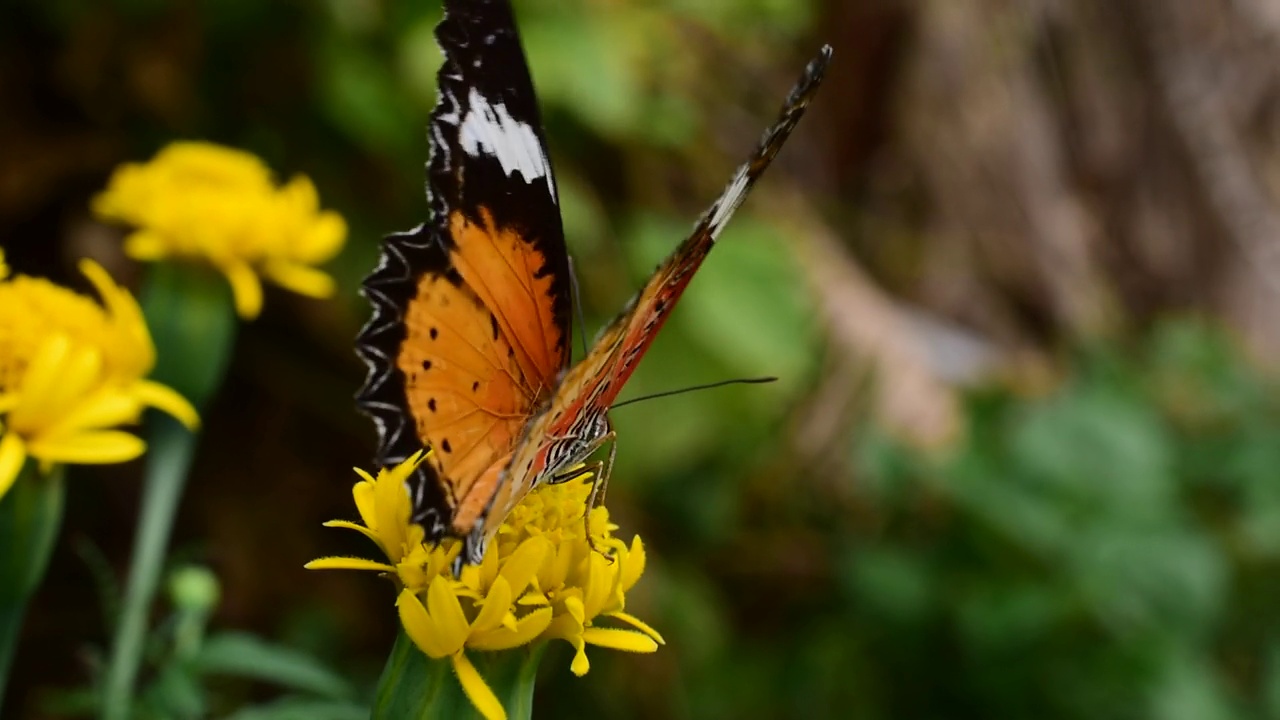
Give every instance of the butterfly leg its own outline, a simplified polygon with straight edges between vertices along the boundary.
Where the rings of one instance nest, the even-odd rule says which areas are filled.
[[[612,457],[609,462],[597,461],[577,466],[572,469],[552,476],[547,482],[552,485],[566,482],[589,475],[591,479],[591,485],[587,501],[584,507],[583,523],[585,536],[592,550],[608,558],[610,557],[606,551],[597,546],[590,529],[590,520],[591,512],[598,504],[597,498],[602,497],[601,490],[603,484],[607,484],[607,479],[603,476],[609,472],[605,468],[612,465]]]
[[[617,448],[616,441],[616,432],[610,427],[609,431],[600,440],[600,444],[609,443],[609,451],[607,459],[600,468],[592,487],[592,491],[587,504],[590,509],[604,504],[608,481],[611,476],[615,461]]]
[[[609,425],[609,430],[600,439],[600,444],[609,443],[609,452],[605,461],[595,463],[596,470],[592,480],[592,485],[584,513],[584,529],[590,548],[612,562],[613,558],[612,554],[597,546],[590,530],[590,520],[591,512],[594,508],[603,505],[609,479],[611,475],[616,457],[616,432]]]

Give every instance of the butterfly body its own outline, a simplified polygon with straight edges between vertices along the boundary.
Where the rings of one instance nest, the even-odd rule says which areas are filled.
[[[370,371],[357,401],[379,428],[379,462],[397,463],[426,445],[433,451],[412,480],[415,518],[433,539],[448,535],[464,538],[463,561],[478,562],[504,516],[529,492],[585,461],[613,436],[607,413],[728,221],[798,121],[819,84],[831,53],[828,47],[810,65],[751,158],[739,168],[722,195],[620,313],[599,335],[578,364],[569,367],[570,269],[559,216],[558,198],[531,83],[507,0],[445,0],[445,16],[436,32],[446,60],[439,73],[440,97],[429,127],[428,193],[432,219],[412,231],[387,237],[380,263],[363,287],[375,310],[356,344]]]

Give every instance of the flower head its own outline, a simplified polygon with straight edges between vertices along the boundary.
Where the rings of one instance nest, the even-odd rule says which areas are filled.
[[[340,214],[320,209],[315,186],[302,174],[277,188],[268,169],[255,155],[204,142],[176,142],[163,149],[148,164],[124,164],[113,174],[106,190],[93,199],[93,208],[97,216],[136,227],[126,240],[125,251],[137,260],[156,260],[167,257],[194,259],[210,263],[226,275],[232,287],[238,313],[244,318],[255,318],[262,306],[261,277],[299,293],[324,298],[333,292],[333,279],[312,266],[332,258],[340,249],[348,231]]]
[[[169,388],[145,379],[155,363],[155,351],[139,306],[128,292],[116,285],[102,267],[86,259],[79,266],[100,295],[103,304],[43,279],[20,275],[8,277],[0,255],[0,497],[6,492],[29,455],[45,463],[113,463],[134,459],[146,449],[143,441],[114,427],[136,421],[144,407],[158,407],[191,427],[199,422],[195,411],[183,398]]]
[[[307,564],[308,568],[379,570],[396,580],[400,588],[397,606],[405,631],[419,649],[432,658],[450,658],[466,694],[487,718],[503,717],[503,708],[467,657],[466,651],[500,651],[547,639],[563,639],[577,650],[570,669],[579,676],[589,671],[586,644],[634,652],[654,652],[663,641],[659,633],[625,611],[625,595],[643,574],[646,553],[638,536],[629,545],[614,537],[606,508],[591,509],[589,539],[583,517],[590,490],[589,475],[561,484],[544,486],[524,499],[505,519],[479,565],[465,567],[456,578],[448,571],[461,549],[460,541],[448,538],[437,545],[424,544],[422,527],[410,522],[410,499],[405,480],[422,459],[421,453],[398,466],[380,471],[376,478],[357,470],[364,479],[353,490],[363,524],[333,520],[325,525],[357,530],[377,543],[389,560],[384,563],[357,558],[327,557]],[[609,627],[598,623],[608,617],[631,627]],[[592,548],[592,544],[611,553],[607,558]]]

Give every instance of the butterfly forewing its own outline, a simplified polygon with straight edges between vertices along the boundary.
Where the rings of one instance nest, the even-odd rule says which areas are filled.
[[[369,366],[369,376],[357,400],[379,427],[379,463],[395,464],[425,446],[433,451],[413,480],[415,516],[434,538],[448,531],[459,506],[488,504],[498,473],[533,412],[544,403],[568,359],[570,305],[568,256],[564,245],[555,184],[545,146],[537,102],[507,0],[448,0],[436,35],[445,58],[438,75],[440,97],[429,124],[428,198],[431,218],[418,229],[386,238],[380,263],[363,287],[375,310],[358,341],[358,350]]]
[[[832,53],[826,45],[810,64],[784,103],[779,119],[766,131],[754,153],[737,171],[717,201],[705,212],[688,238],[663,262],[626,307],[598,337],[584,359],[564,376],[545,411],[538,415],[524,431],[488,513],[501,518],[532,489],[557,472],[586,458],[582,456],[596,447],[598,438],[607,430],[606,413],[665,322],[692,277],[710,251],[722,229],[794,129],[820,85]],[[489,537],[482,533],[468,539],[468,556],[477,561]],[[487,529],[490,537],[496,524]]]

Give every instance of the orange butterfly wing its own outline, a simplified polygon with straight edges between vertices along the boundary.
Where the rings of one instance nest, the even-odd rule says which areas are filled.
[[[784,104],[779,119],[766,131],[753,155],[740,166],[719,199],[706,211],[688,238],[665,260],[612,323],[599,336],[585,358],[564,376],[545,410],[533,419],[513,454],[510,464],[499,479],[499,487],[485,513],[501,519],[531,490],[555,474],[586,459],[608,431],[607,411],[662,327],[693,276],[711,250],[723,228],[794,129],[818,89],[832,54],[828,45],[809,64]],[[498,524],[475,522],[476,532],[468,538],[467,556],[477,562]]]
[[[569,319],[569,271],[555,188],[533,91],[509,4],[503,0],[449,0],[436,34],[446,59],[439,72],[440,98],[429,125],[428,186],[432,220],[412,231],[387,237],[379,265],[363,286],[375,312],[356,343],[370,370],[357,401],[379,429],[379,463],[393,465],[426,446],[434,450],[413,478],[414,516],[435,539],[449,531],[459,506],[487,503],[501,469],[531,415],[543,404],[568,361]]]

